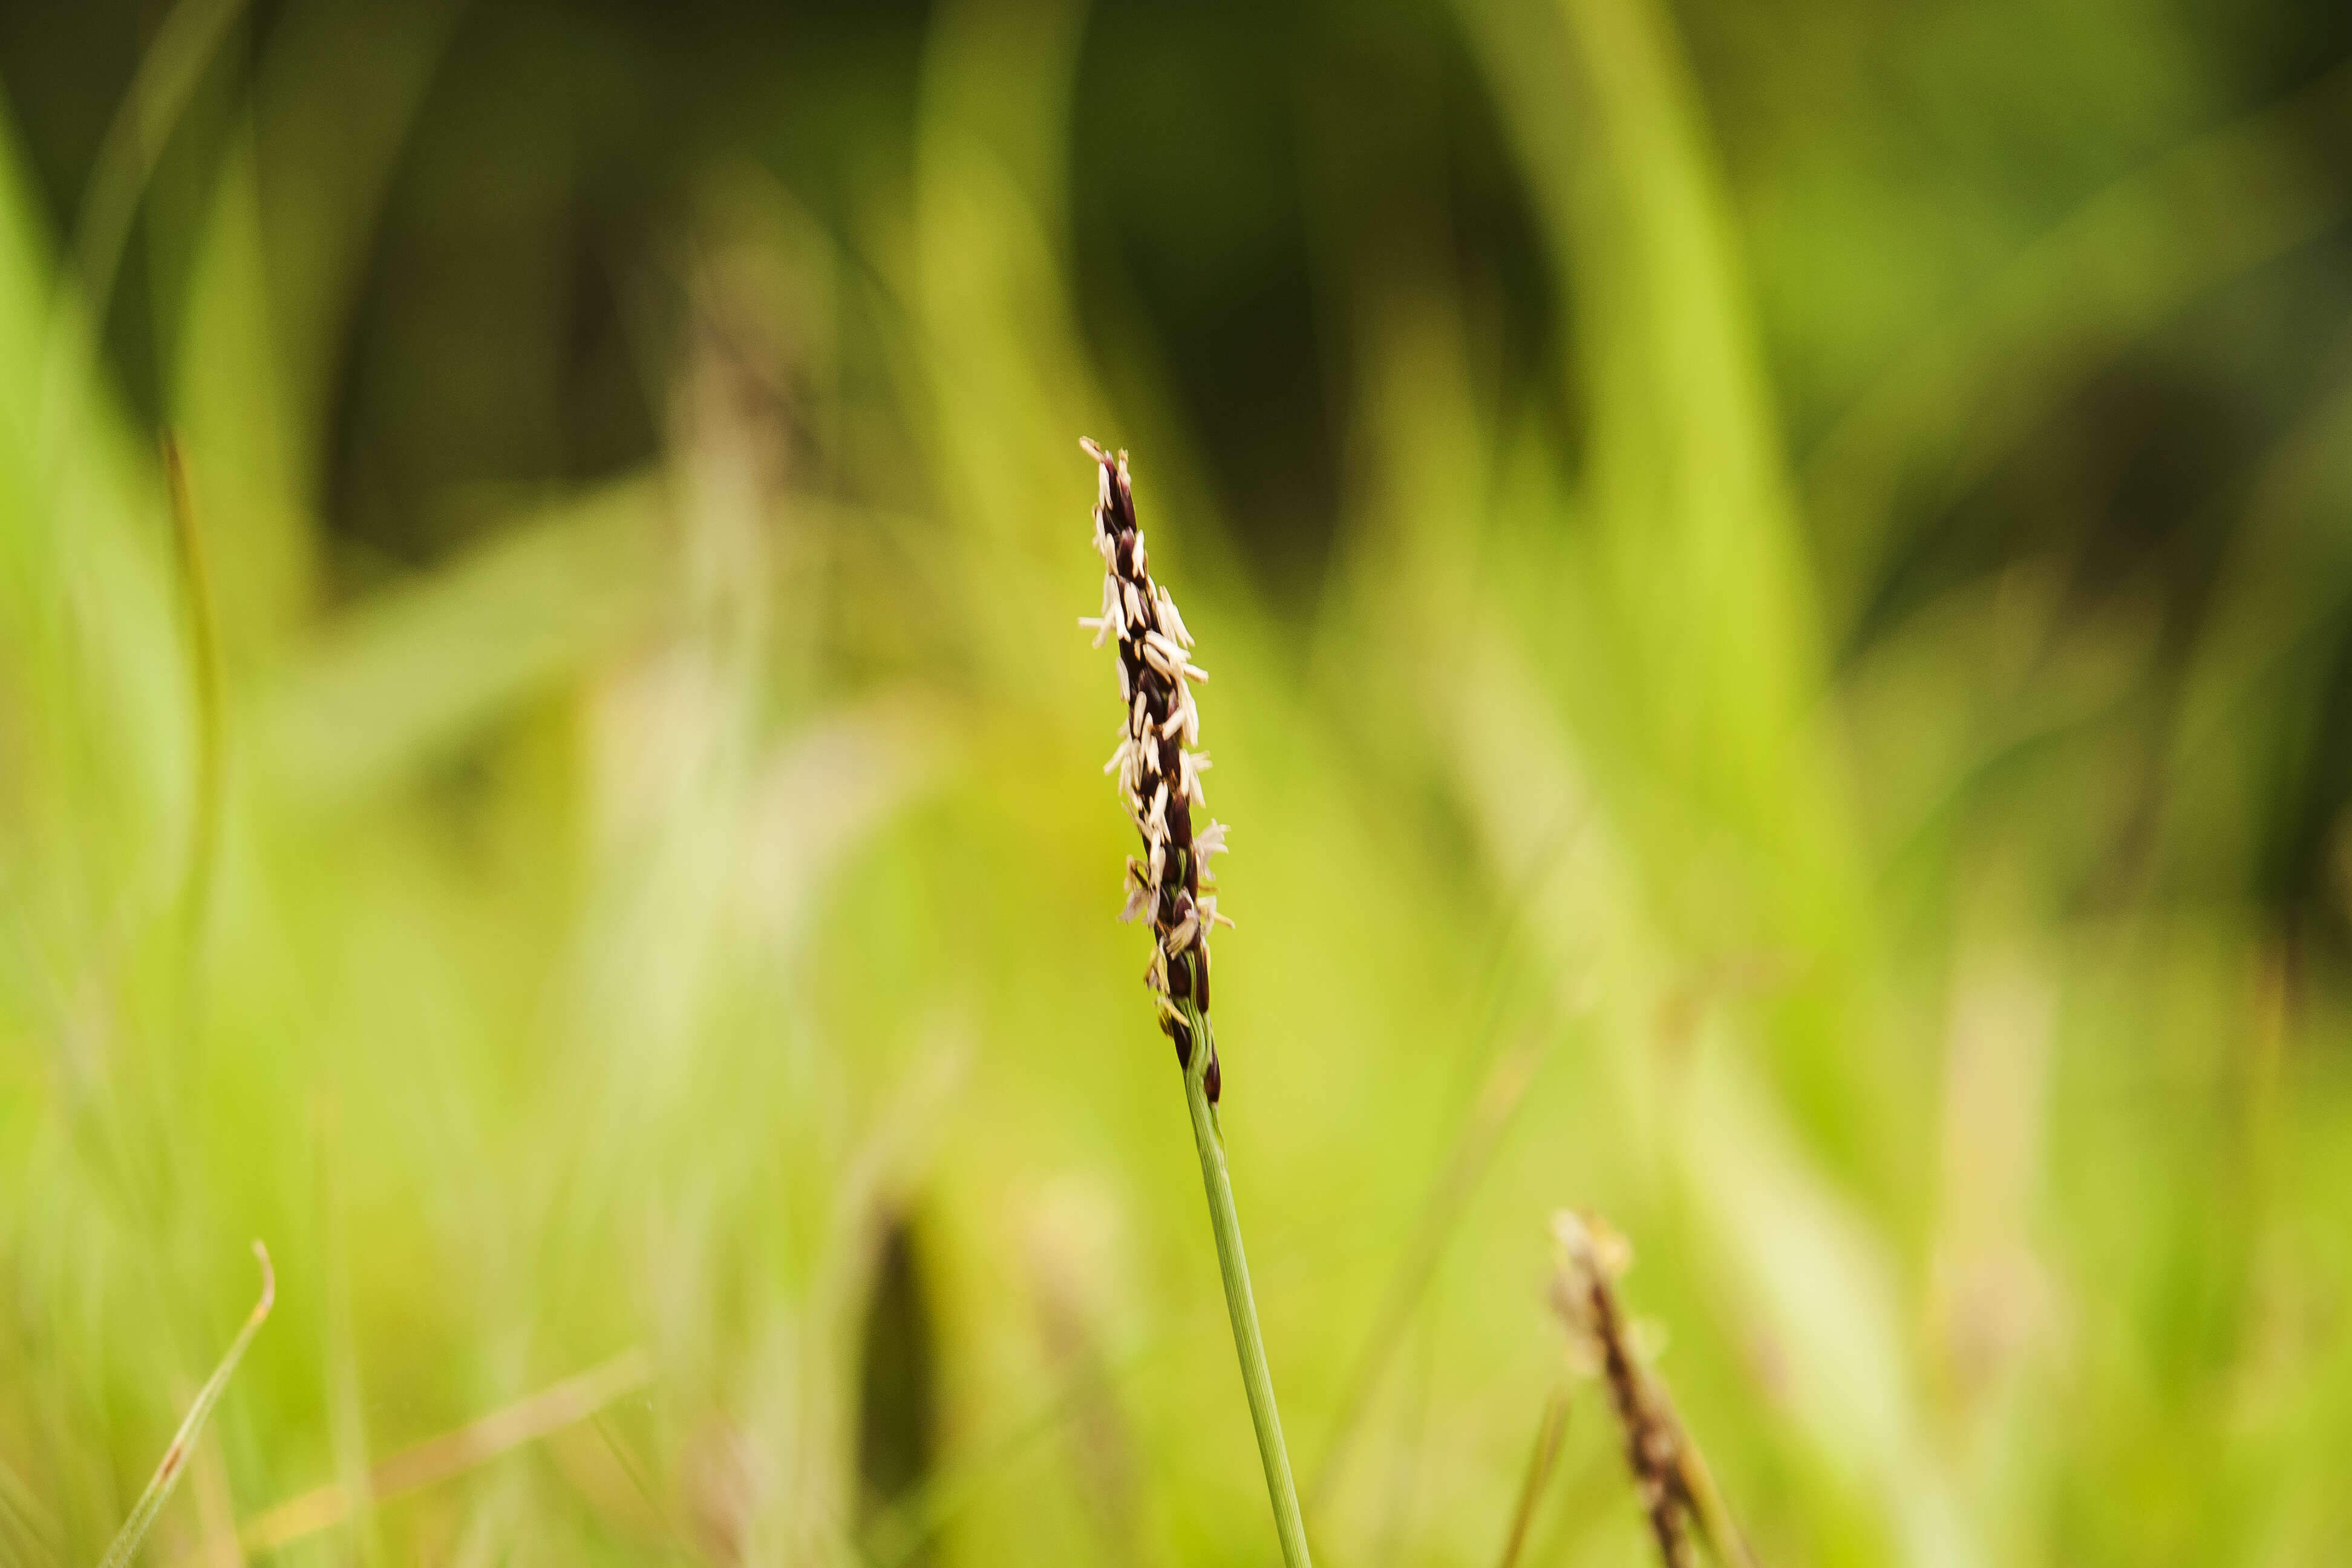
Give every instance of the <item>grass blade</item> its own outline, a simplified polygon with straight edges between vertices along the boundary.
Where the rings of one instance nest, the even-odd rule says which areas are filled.
[[[185,937],[192,958],[200,952],[217,861],[222,808],[225,727],[224,680],[217,605],[205,542],[192,496],[184,451],[176,437],[167,434],[162,446],[176,555],[185,600],[196,698],[197,749],[194,823],[184,890]]]
[[[149,1483],[100,1563],[100,1568],[126,1568],[184,1473],[204,1424],[226,1387],[249,1342],[272,1309],[275,1292],[274,1275],[265,1246],[258,1239],[252,1244],[262,1273],[262,1289],[256,1305],[217,1366],[199,1391]]]
[[[1349,1375],[1331,1436],[1308,1484],[1307,1505],[1319,1511],[1334,1493],[1367,1409],[1430,1284],[1464,1210],[1539,1068],[1556,1034],[1556,1019],[1549,1015],[1517,1040],[1487,1073],[1441,1174],[1425,1203],[1421,1220],[1388,1288],[1380,1316]]]
[[[1570,1403],[1566,1388],[1556,1389],[1548,1401],[1497,1568],[1516,1568],[1537,1508],[1551,1473],[1566,1427]]]
[[[343,1522],[356,1508],[382,1502],[450,1479],[593,1415],[614,1401],[641,1389],[653,1380],[654,1366],[645,1350],[634,1348],[467,1425],[387,1458],[368,1472],[368,1497],[356,1499],[339,1482],[331,1482],[272,1508],[240,1530],[240,1545],[251,1554],[266,1553]]]

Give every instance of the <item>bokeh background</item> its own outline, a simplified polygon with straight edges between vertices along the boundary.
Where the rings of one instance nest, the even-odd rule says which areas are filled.
[[[1129,831],[1099,767],[1119,728],[1111,668],[1074,624],[1097,602],[1083,433],[1130,449],[1153,559],[1199,636],[1213,807],[1233,827],[1217,989],[1226,1129],[1272,1361],[1323,1562],[1494,1563],[1547,1399],[1570,1389],[1568,1434],[1522,1562],[1635,1563],[1648,1550],[1606,1413],[1544,1305],[1553,1208],[1597,1208],[1633,1242],[1625,1297],[1765,1562],[1834,1564],[2319,1563],[2352,1555],[2352,10],[2186,0],[1546,0],[750,6],[583,0],[123,0],[0,7],[0,1560],[95,1561],[253,1297],[249,1237],[271,1247],[279,1296],[148,1550],[168,1563],[1266,1563],[1275,1552],[1174,1069],[1117,910]]]

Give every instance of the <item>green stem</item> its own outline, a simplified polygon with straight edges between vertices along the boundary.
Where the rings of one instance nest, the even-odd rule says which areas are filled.
[[[1286,1568],[1312,1568],[1308,1549],[1255,1305],[1217,1115],[1208,1100],[1204,1076],[1213,1040],[1207,1017],[1188,1002],[1182,1007],[1193,1039],[1190,1061],[1183,1079],[1235,1344]]]

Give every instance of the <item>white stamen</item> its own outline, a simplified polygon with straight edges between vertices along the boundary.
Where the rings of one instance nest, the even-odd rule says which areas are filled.
[[[1165,944],[1168,954],[1171,958],[1181,954],[1191,944],[1200,929],[1197,915],[1188,910],[1180,924],[1168,933]]]

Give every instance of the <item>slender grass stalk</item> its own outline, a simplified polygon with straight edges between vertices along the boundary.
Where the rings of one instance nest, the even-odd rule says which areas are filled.
[[[1210,1052],[1199,1051],[1184,1073],[1186,1093],[1233,1331],[1249,1408],[1286,1568],[1306,1568],[1310,1562],[1306,1534],[1256,1313],[1238,1218],[1227,1169],[1217,1111],[1208,1098],[1204,1074]],[[1198,1040],[1211,1040],[1209,1018],[1188,1004],[1185,1016]]]
[[[1568,1391],[1564,1388],[1556,1389],[1547,1403],[1498,1563],[1498,1568],[1516,1568],[1539,1501],[1551,1473],[1565,1432],[1570,1405]]]
[[[184,453],[176,436],[166,435],[162,447],[175,547],[186,606],[196,699],[197,747],[194,826],[183,893],[184,932],[188,960],[193,967],[201,948],[216,873],[222,814],[226,716],[218,609],[205,542],[192,496]]]
[[[274,1305],[275,1279],[266,1248],[257,1239],[253,1245],[262,1273],[262,1291],[246,1322],[195,1397],[152,1477],[101,1561],[100,1568],[128,1568],[144,1538],[186,1468],[205,1423],[225,1391],[246,1349]]]
[[[1210,933],[1221,921],[1205,861],[1223,849],[1224,828],[1213,821],[1195,831],[1192,808],[1205,804],[1202,780],[1210,760],[1196,750],[1200,719],[1192,689],[1208,677],[1189,660],[1193,640],[1171,596],[1150,577],[1124,452],[1114,458],[1090,441],[1081,445],[1099,467],[1095,542],[1106,566],[1100,615],[1080,619],[1100,643],[1116,636],[1122,722],[1120,741],[1104,772],[1116,774],[1121,798],[1143,841],[1146,858],[1128,859],[1125,921],[1145,914],[1155,942],[1145,976],[1182,1072],[1240,1367],[1286,1568],[1308,1568],[1310,1557],[1253,1297],[1217,1115],[1223,1077],[1209,1016]]]
[[[1412,1322],[1465,1209],[1553,1041],[1556,1020],[1549,1014],[1511,1045],[1487,1072],[1440,1177],[1431,1192],[1412,1240],[1387,1289],[1382,1309],[1349,1378],[1321,1458],[1311,1469],[1306,1498],[1319,1512],[1335,1491],[1372,1399]]]

